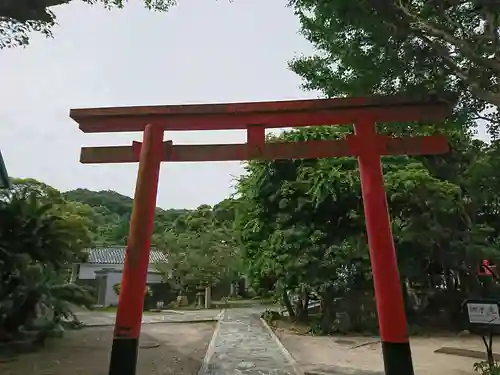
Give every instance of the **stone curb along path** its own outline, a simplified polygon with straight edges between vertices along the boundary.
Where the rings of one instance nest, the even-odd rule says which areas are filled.
[[[269,327],[258,315],[249,311],[226,310],[221,315],[209,346],[203,363],[197,375],[303,375],[302,371],[297,367],[294,360]]]

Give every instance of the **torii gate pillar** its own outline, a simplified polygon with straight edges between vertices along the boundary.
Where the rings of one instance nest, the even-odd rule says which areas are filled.
[[[354,124],[355,133],[361,144],[365,145],[360,152],[358,160],[365,217],[374,285],[379,324],[379,331],[381,339],[385,370],[386,375],[409,374],[414,375],[410,346],[407,331],[407,324],[401,285],[391,227],[391,223],[384,186],[383,172],[380,157],[379,146],[374,140],[376,136],[376,125],[373,120],[366,118]]]
[[[144,301],[144,292],[147,280],[151,237],[153,233],[160,165],[164,155],[163,129],[146,124],[143,137],[143,143],[140,154],[137,179],[129,230],[128,240],[114,333],[114,337],[110,361],[110,375],[124,375],[135,372],[137,362],[139,339],[141,327]]]

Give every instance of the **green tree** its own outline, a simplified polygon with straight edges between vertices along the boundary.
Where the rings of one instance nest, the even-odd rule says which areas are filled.
[[[53,7],[68,4],[75,0],[3,0],[0,4],[0,48],[22,46],[29,44],[29,34],[32,32],[38,32],[51,37],[51,29],[56,23],[56,17],[52,10]],[[165,11],[176,4],[176,0],[143,0],[145,8],[155,11]],[[102,4],[106,9],[121,8],[126,5],[127,0],[82,0],[86,3],[90,5]]]
[[[56,189],[44,183],[32,178],[11,178],[11,189],[2,191],[3,195],[13,195],[17,194],[26,195],[35,195],[37,199],[45,202],[62,203],[63,198],[60,192]]]
[[[498,110],[500,103],[500,42],[499,23],[500,7],[497,1],[480,0],[467,2],[453,1],[382,0],[373,1],[363,0],[350,2],[339,0],[291,0],[290,4],[300,18],[303,34],[319,51],[313,56],[301,57],[291,63],[291,69],[305,79],[305,88],[320,90],[328,96],[407,93],[438,92],[449,90],[460,94],[459,110],[464,115],[474,118],[485,117],[493,122],[492,134],[496,135],[499,123]]]
[[[393,220],[393,231],[406,293],[416,288],[425,301],[420,307],[438,310],[445,306],[456,312],[458,299],[482,292],[478,290],[477,266],[480,259],[498,259],[498,238],[495,191],[498,171],[494,161],[496,141],[490,146],[473,139],[476,120],[482,118],[490,121],[490,133],[496,138],[499,126],[498,107],[500,98],[499,85],[498,4],[483,1],[463,2],[429,2],[390,0],[346,2],[338,0],[291,0],[290,4],[300,18],[303,34],[318,50],[313,56],[302,56],[291,62],[289,67],[304,79],[304,87],[321,91],[326,97],[405,93],[410,96],[431,92],[440,93],[447,91],[458,93],[459,99],[453,118],[439,124],[403,124],[379,125],[379,132],[392,135],[425,135],[440,132],[448,136],[452,151],[446,155],[434,156],[384,158],[384,167],[389,206]],[[447,299],[455,294],[453,301]]]
[[[266,162],[248,162],[246,173],[239,182],[240,206],[238,221],[244,247],[244,255],[253,280],[258,284],[272,284],[285,297],[284,291],[291,291],[297,294],[302,302],[290,315],[303,314],[304,303],[310,296],[318,296],[322,306],[322,331],[331,331],[335,309],[341,308],[349,311],[352,327],[359,329],[368,322],[373,306],[371,276],[361,197],[358,165],[354,158],[333,158],[318,160],[301,160]],[[441,158],[397,156],[384,158],[385,183],[393,225],[393,231],[403,284],[422,289],[426,295],[439,303],[438,292],[443,287],[458,297],[448,303],[450,313],[458,313],[465,294],[475,288],[466,280],[482,258],[498,258],[499,253],[490,240],[493,231],[488,222],[476,222],[474,213],[469,212],[471,199],[460,186],[467,178],[459,178],[460,174],[470,170],[474,158],[457,156],[458,150]],[[278,139],[288,141],[341,138],[350,133],[349,127],[303,128],[283,133]],[[451,182],[437,176],[445,169],[443,164],[455,171],[448,176]],[[289,310],[295,307],[284,298]],[[348,302],[341,306],[338,299],[343,299]],[[474,149],[470,144],[465,150]],[[461,293],[455,293],[460,287]]]
[[[66,203],[59,192],[51,187],[34,180],[18,180],[19,184],[13,184],[12,190],[3,192],[0,202],[0,278],[2,282],[0,289],[0,336],[16,333],[20,326],[26,324],[35,311],[36,306],[41,303],[48,304],[54,311],[54,318],[58,319],[61,315],[67,315],[69,311],[63,301],[71,300],[75,302],[85,300],[87,304],[92,300],[86,290],[67,284],[68,269],[72,263],[83,260],[83,247],[88,245],[89,241],[86,221],[76,218],[74,207]]]
[[[345,292],[348,279],[361,279],[356,276],[366,273],[367,259],[366,246],[363,241],[363,228],[362,209],[359,196],[360,192],[356,161],[351,158],[334,158],[334,159],[263,162],[248,162],[246,173],[237,184],[241,203],[237,222],[244,246],[244,254],[251,278],[257,289],[275,287],[291,314],[305,320],[309,297],[315,295],[320,298],[324,320],[323,330],[330,331],[334,313],[334,300]],[[285,132],[278,139],[292,141],[314,139],[339,139],[348,135],[348,127],[316,127]],[[289,291],[298,294],[300,298],[295,308],[288,299]]]
[[[185,290],[188,289],[192,290],[201,286],[205,287],[214,286],[223,281],[233,281],[239,277],[241,270],[239,250],[239,245],[233,228],[234,204],[231,200],[225,200],[213,208],[207,205],[200,206],[198,209],[180,216],[176,220],[172,229],[162,234],[154,235],[154,244],[167,252],[169,261],[164,270]]]
[[[500,201],[497,193],[500,188],[500,177],[499,173],[500,167],[500,142],[494,141],[489,144],[476,140],[475,161],[467,171],[465,175],[466,179],[465,188],[472,199],[470,201],[470,211],[475,213],[474,218],[478,222],[491,227],[493,231],[489,237],[490,242],[495,243],[500,236]]]
[[[13,177],[11,189],[2,191],[3,198],[7,200],[14,199],[33,200],[42,204],[47,204],[51,211],[49,212],[60,216],[71,229],[78,241],[79,248],[90,246],[93,239],[93,233],[96,229],[92,207],[83,203],[68,201],[62,193],[56,189],[44,183],[31,178],[22,179]]]

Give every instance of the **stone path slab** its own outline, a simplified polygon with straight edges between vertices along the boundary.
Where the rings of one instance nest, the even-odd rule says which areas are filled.
[[[198,375],[300,375],[297,371],[276,339],[263,324],[255,311],[233,310],[225,310],[220,320],[202,366]]]
[[[160,323],[171,323],[194,322],[217,321],[221,311],[219,310],[195,310],[197,311],[192,311],[152,313],[143,315],[142,324]],[[110,312],[87,311],[85,312],[80,312],[75,315],[87,326],[107,326],[115,324],[116,313]]]
[[[384,375],[384,372],[376,371],[361,370],[344,367],[334,366],[327,366],[309,365],[307,366],[302,366],[304,371],[304,375]]]

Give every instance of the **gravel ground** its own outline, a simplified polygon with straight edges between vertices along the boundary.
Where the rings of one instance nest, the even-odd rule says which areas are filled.
[[[280,340],[297,362],[300,367],[307,373],[316,374],[366,374],[367,371],[383,373],[383,364],[380,344],[378,338],[372,337],[342,336],[328,336],[324,337],[301,335],[296,335],[280,328],[277,333]],[[435,353],[434,351],[442,347],[455,347],[468,349],[481,350],[482,340],[477,337],[465,337],[416,337],[411,339],[411,345],[414,368],[417,375],[473,375],[478,373],[473,371],[473,363],[479,361],[476,359]]]
[[[7,375],[108,375],[109,354],[112,340],[112,327],[95,327],[74,331],[67,331],[63,339],[50,341],[43,350],[35,353],[22,355],[12,362],[0,363],[0,374]],[[147,343],[155,341],[159,343],[160,347],[145,349],[139,349],[139,358],[137,375],[196,375],[201,365],[208,345],[211,339],[215,324],[206,323],[176,324],[157,324],[143,325],[141,337],[141,341]]]

